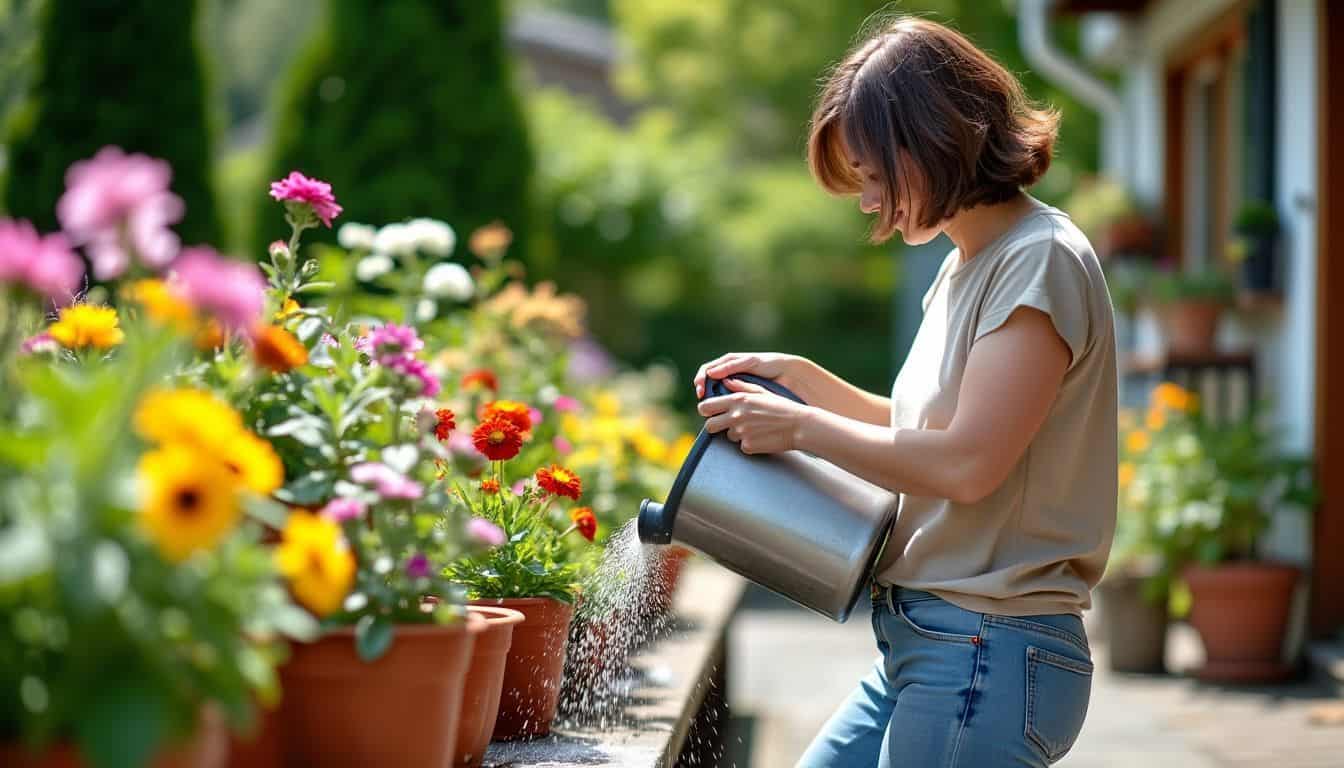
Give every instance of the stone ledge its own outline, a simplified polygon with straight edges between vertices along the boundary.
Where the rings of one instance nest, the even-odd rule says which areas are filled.
[[[671,634],[637,653],[630,661],[639,678],[611,719],[620,724],[601,729],[594,727],[556,728],[548,738],[527,742],[491,743],[484,765],[496,768],[577,768],[581,766],[628,766],[632,768],[671,768],[685,749],[697,746],[693,726],[703,709],[715,707],[725,658],[727,629],[747,585],[741,577],[703,560],[688,561],[674,599],[674,628]]]
[[[1344,694],[1344,641],[1336,641],[1320,641],[1309,643],[1306,652],[1307,658],[1314,671]]]

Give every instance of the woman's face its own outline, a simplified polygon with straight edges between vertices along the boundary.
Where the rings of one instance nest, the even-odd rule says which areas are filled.
[[[895,225],[906,245],[920,245],[931,241],[943,231],[943,222],[932,228],[922,226],[917,222],[921,220],[923,177],[906,150],[900,150],[898,157],[902,173],[901,197],[897,201]],[[862,187],[859,194],[859,207],[864,214],[879,214],[882,207],[882,190],[886,182],[877,170],[862,160],[851,160],[851,164],[862,180]]]

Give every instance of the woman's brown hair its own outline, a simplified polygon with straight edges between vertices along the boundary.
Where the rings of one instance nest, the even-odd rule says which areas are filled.
[[[1039,179],[1049,167],[1059,114],[1029,102],[1016,78],[959,33],[938,23],[918,18],[900,18],[883,24],[870,38],[855,47],[829,74],[812,118],[807,157],[813,175],[824,188],[835,194],[856,194],[863,184],[854,163],[861,161],[882,177],[881,208],[872,236],[875,242],[885,241],[893,235],[900,200],[910,205],[905,189],[917,184],[923,206],[918,224],[929,227],[965,208],[1004,201]],[[911,162],[918,171],[918,179],[904,178]],[[909,156],[903,169],[902,150]]]

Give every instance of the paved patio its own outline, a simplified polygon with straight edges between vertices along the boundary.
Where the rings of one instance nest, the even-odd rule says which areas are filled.
[[[1057,765],[1070,768],[1239,768],[1246,766],[1296,768],[1344,766],[1344,725],[1315,725],[1313,716],[1344,704],[1335,691],[1317,683],[1301,682],[1279,687],[1231,689],[1204,685],[1182,676],[1118,676],[1105,669],[1105,648],[1097,644],[1093,697],[1086,725],[1073,751]],[[867,672],[875,656],[866,613],[855,615],[846,625],[836,625],[753,588],[730,634],[728,691],[733,723],[723,768],[779,768],[793,764],[813,735],[858,679]],[[1173,633],[1168,654],[1173,668],[1184,669],[1198,662],[1198,639],[1189,628],[1179,624]]]

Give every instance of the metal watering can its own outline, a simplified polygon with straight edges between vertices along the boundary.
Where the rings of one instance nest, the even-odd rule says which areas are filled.
[[[863,592],[896,513],[899,496],[803,451],[748,455],[723,434],[712,434],[702,428],[664,503],[643,500],[636,525],[641,542],[664,545],[675,542],[698,550],[723,566],[807,608],[843,623]],[[748,374],[732,374],[725,378],[739,378],[801,403],[802,399],[775,381]],[[719,379],[706,381],[706,398],[732,393]]]

